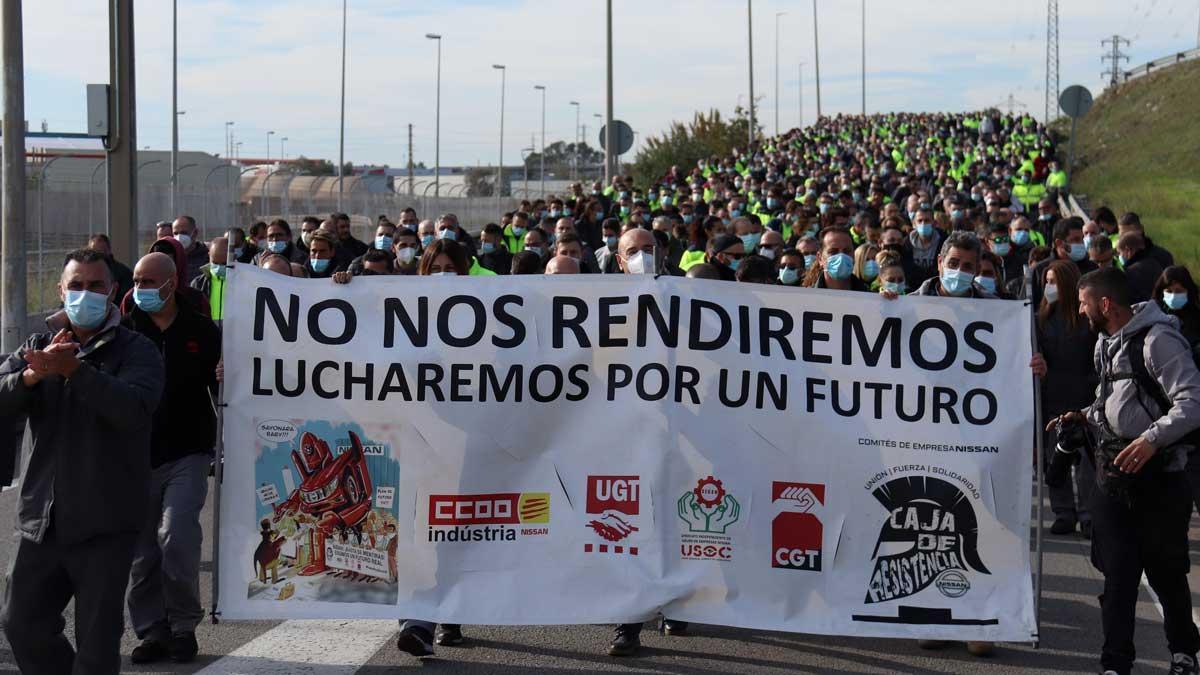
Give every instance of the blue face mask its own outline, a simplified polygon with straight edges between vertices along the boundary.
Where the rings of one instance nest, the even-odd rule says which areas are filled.
[[[779,270],[779,280],[782,285],[794,285],[798,282],[799,276],[798,270],[785,267]]]
[[[694,218],[694,214],[683,214],[682,219],[685,224],[689,224],[693,222]]]
[[[863,267],[864,280],[869,282],[874,280],[878,276],[879,266],[875,260],[868,260]]]
[[[226,277],[227,269],[226,265],[214,263],[210,265],[210,270],[212,275],[218,278],[222,278],[222,279]]]
[[[378,250],[389,250],[393,243],[393,237],[384,235],[386,236],[377,236],[375,239],[375,248]]]
[[[88,330],[99,327],[105,319],[109,310],[109,296],[89,291],[75,291],[69,290],[65,292],[64,307],[71,324],[76,327]]]
[[[817,256],[815,254],[803,255],[805,269],[809,269],[815,264]]]
[[[832,279],[842,281],[850,278],[853,270],[853,260],[850,255],[843,253],[838,253],[831,257],[826,264],[825,270]]]
[[[974,280],[974,275],[958,270],[947,269],[941,274],[940,279],[943,289],[949,294],[953,296],[959,296],[963,295],[969,291]]]
[[[735,218],[740,217],[741,213],[741,209],[732,209],[730,212],[730,216],[731,218]]]
[[[523,227],[519,227],[514,225],[512,228],[512,233],[519,237],[524,235],[528,228]]]
[[[660,201],[661,206],[671,206],[673,199],[669,196],[663,196]]]
[[[611,249],[616,247],[618,243],[619,238],[615,235],[611,235],[604,238],[606,246],[607,246]]]
[[[438,236],[442,239],[446,239],[452,241],[456,241],[457,237],[457,233],[455,230],[447,228],[440,231]]]
[[[768,197],[766,201],[767,209],[775,209],[778,205],[778,201],[776,198],[772,198]]]
[[[1028,230],[1014,230],[1011,236],[1012,242],[1019,246],[1023,246],[1027,244],[1031,238]]]
[[[495,244],[489,241],[481,242],[481,252],[486,254],[495,251]]]
[[[1001,257],[1007,256],[1010,251],[1011,247],[1009,243],[1005,242],[1006,243],[992,244],[992,252]]]
[[[426,234],[421,237],[422,247],[427,248],[433,243],[435,239],[434,235]]]
[[[997,286],[995,278],[991,277],[976,276],[974,279],[975,282],[989,292],[993,294],[997,294]]]
[[[739,259],[732,259],[727,263],[727,267],[732,271],[736,272],[740,266],[741,260]]]
[[[926,239],[931,237],[934,229],[932,224],[925,222],[927,223],[920,223],[916,224],[915,229],[919,237]]]
[[[244,247],[233,248],[233,255],[235,259],[241,258],[244,252]]]
[[[826,203],[822,203],[820,204],[819,205],[819,211],[821,214],[825,214],[828,210],[830,206],[830,204]]]
[[[756,249],[761,238],[761,233],[752,233],[750,234],[742,235],[739,237],[743,243],[747,253],[751,253]]]
[[[324,273],[330,265],[331,259],[310,259],[310,265],[314,272],[319,273]]]
[[[1178,293],[1168,291],[1164,291],[1163,296],[1163,302],[1170,310],[1179,310],[1186,306],[1188,299],[1188,295],[1186,291]]]
[[[625,206],[621,206],[619,210],[621,216],[626,216],[628,215],[630,211],[629,207]]]
[[[962,215],[962,212],[959,210],[952,210],[951,213],[951,218],[955,220],[959,219]]]
[[[282,254],[286,250],[288,243],[287,241],[270,241],[267,245],[268,251],[278,254]]]
[[[899,295],[905,294],[906,290],[906,284],[903,282],[883,282],[882,285],[883,288]]]
[[[165,299],[161,297],[160,289],[156,288],[150,289],[135,288],[134,291],[134,300],[136,305],[145,312],[152,314],[160,311],[166,303]]]
[[[568,217],[572,215],[572,209],[566,208],[563,211],[563,215]]]
[[[1070,245],[1069,256],[1071,260],[1077,262],[1081,261],[1087,257],[1087,251],[1086,246],[1082,243],[1072,243]],[[1123,259],[1121,264],[1124,264]]]
[[[543,248],[538,246],[526,246],[525,251],[533,253],[540,257],[543,255]]]
[[[1091,243],[1095,238],[1091,235],[1084,235],[1083,241],[1085,248],[1090,248]]]

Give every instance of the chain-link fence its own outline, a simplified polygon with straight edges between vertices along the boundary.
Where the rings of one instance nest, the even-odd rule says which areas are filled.
[[[197,220],[203,240],[219,236],[230,226],[247,227],[250,223],[281,217],[296,226],[305,215],[323,217],[339,209],[337,192],[298,194],[283,184],[290,176],[280,176],[263,182],[266,189],[245,189],[236,183],[203,187],[182,185],[177,188],[173,209],[169,184],[139,184],[137,232],[140,250],[145,250],[154,239],[155,223],[186,213]],[[57,290],[64,254],[86,244],[89,234],[108,231],[106,193],[103,182],[47,181],[44,185],[32,178],[26,185],[26,230],[28,309],[31,315],[42,314],[60,305]],[[421,218],[435,218],[442,213],[454,213],[466,229],[477,233],[486,223],[497,222],[503,212],[513,210],[520,200],[508,197],[467,197],[426,194],[377,193],[358,189],[342,193],[340,210],[350,213],[355,236],[367,242],[373,239],[376,220],[383,213],[396,223],[403,209],[412,206]]]

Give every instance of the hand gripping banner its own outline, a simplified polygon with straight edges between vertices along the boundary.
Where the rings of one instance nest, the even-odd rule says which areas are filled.
[[[1028,309],[1016,301],[908,297],[889,302],[875,295],[669,278],[577,276],[469,278],[365,277],[343,286],[238,267],[231,269],[224,325],[225,382],[224,453],[219,559],[222,615],[227,618],[415,618],[477,625],[630,622],[656,615],[704,623],[821,634],[1024,641],[1036,637],[1029,545],[1033,408]]]

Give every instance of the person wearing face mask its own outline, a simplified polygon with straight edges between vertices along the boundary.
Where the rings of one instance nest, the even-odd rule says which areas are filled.
[[[1098,380],[1093,361],[1093,354],[1097,336],[1079,312],[1078,291],[1079,272],[1068,261],[1055,261],[1047,269],[1043,299],[1036,313],[1036,330],[1039,353],[1033,358],[1033,371],[1040,377],[1042,414],[1044,420],[1051,420],[1069,411],[1084,408],[1093,401]],[[1074,470],[1074,484],[1069,480],[1058,486],[1048,486],[1051,508],[1055,519],[1050,531],[1058,536],[1074,533],[1077,526],[1085,539],[1091,539],[1091,516],[1089,507],[1094,479],[1093,459],[1082,455]],[[1043,447],[1047,455],[1043,460],[1048,463],[1057,441],[1054,432],[1044,432],[1045,436]]]
[[[165,370],[165,383],[162,398],[154,414],[151,434],[149,504],[148,516],[138,538],[127,601],[132,625],[141,644],[133,649],[131,659],[136,665],[169,659],[177,663],[191,662],[198,649],[194,630],[204,616],[199,585],[202,536],[200,516],[207,494],[209,469],[216,438],[216,420],[210,397],[216,395],[215,370],[221,354],[220,333],[211,320],[178,301],[176,268],[170,257],[160,253],[149,253],[134,268],[134,308],[124,317],[123,325],[148,338],[162,354]]]
[[[762,225],[758,223],[756,217],[748,216],[733,219],[733,227],[734,233],[741,239],[746,253],[749,254],[755,253],[761,240],[763,229]]]
[[[866,283],[873,290],[878,290],[878,280],[879,266],[875,258],[879,251],[879,247],[869,243],[864,243],[856,248],[854,254],[854,264],[853,271],[854,275]]]
[[[815,236],[807,236],[807,235],[798,240],[795,246],[796,250],[802,255],[804,262],[804,271],[806,272],[816,266],[819,256],[821,247]]]
[[[524,241],[529,225],[529,214],[524,211],[519,211],[513,214],[512,222],[504,228],[504,243],[511,255],[515,255],[524,249]]]
[[[973,233],[961,231],[952,233],[945,238],[937,259],[937,275],[926,280],[914,293],[914,295],[973,298],[996,298],[974,280],[979,270],[982,247],[978,239]]]
[[[612,218],[605,220],[602,226],[602,246],[595,253],[596,263],[600,272],[605,274],[620,273],[620,268],[615,258],[621,230],[620,222],[616,219]]]
[[[538,256],[541,265],[542,267],[550,255],[549,238],[546,232],[540,228],[532,228],[525,234],[525,244],[524,251],[532,253]]]
[[[985,248],[980,253],[979,268],[975,277],[975,283],[997,298],[1002,299],[1014,299],[1013,295],[1009,294],[1006,285],[1007,280],[1004,276],[1003,260],[998,256]]]
[[[47,318],[48,332],[34,334],[0,365],[0,409],[6,417],[27,415],[31,444],[25,455],[17,503],[18,542],[14,545],[0,620],[18,670],[27,673],[117,673],[121,668],[120,643],[124,625],[124,599],[139,531],[145,527],[151,468],[151,431],[164,386],[164,363],[158,349],[147,338],[120,324],[120,312],[112,305],[115,288],[105,257],[99,251],[83,249],[67,254],[58,289],[65,308]],[[74,646],[63,633],[65,608],[74,598]]]
[[[736,272],[746,254],[744,244],[742,239],[733,235],[725,234],[717,237],[710,242],[705,262],[712,264],[718,267],[722,280],[731,281],[736,280]]]
[[[208,250],[207,245],[199,240],[198,231],[195,219],[187,215],[179,215],[172,224],[172,234],[183,248],[187,266],[184,277],[189,280],[200,274],[200,268],[208,263]]]
[[[781,234],[773,230],[768,229],[763,232],[758,247],[758,255],[759,255],[773,262],[777,261],[781,254],[785,249],[784,239]]]
[[[1180,332],[1191,346],[1193,360],[1199,360],[1200,352],[1200,291],[1187,268],[1183,266],[1170,266],[1164,270],[1154,288],[1153,298],[1163,312],[1179,320]],[[1194,447],[1189,453],[1187,471],[1196,511],[1200,513],[1200,449]]]
[[[384,219],[377,226],[369,251],[381,251],[390,259],[394,256],[393,247],[397,230],[396,225]],[[354,258],[344,271],[348,271],[353,275],[360,275],[364,268],[366,253]]]
[[[504,244],[504,237],[503,230],[497,223],[489,223],[483,229],[480,236],[480,244],[478,260],[480,265],[498,274],[508,274],[510,270],[512,255]]]
[[[322,221],[314,216],[305,216],[301,222],[300,228],[301,230],[299,239],[295,243],[296,248],[308,255],[309,245],[313,233],[322,227]]]
[[[912,270],[909,276],[909,283],[919,285],[936,274],[938,252],[941,247],[944,237],[941,231],[936,229],[934,225],[935,220],[933,212],[930,208],[920,207],[913,217],[913,230],[910,234],[907,244],[910,257],[912,261]]]
[[[209,244],[210,263],[202,268],[202,273],[190,281],[190,287],[201,293],[208,301],[210,310],[209,315],[219,329],[223,316],[223,304],[225,292],[225,280],[227,267],[228,247],[228,240],[224,237],[219,237],[212,240]]]
[[[268,254],[282,255],[291,262],[302,264],[306,264],[309,256],[304,252],[299,250],[293,243],[290,225],[284,219],[275,219],[266,227],[266,235],[265,248],[259,251],[252,260],[253,265],[259,266],[263,258]]]
[[[908,293],[902,256],[896,252],[884,250],[876,256],[876,262],[880,265],[879,280],[878,288],[881,294],[899,297]]]
[[[397,275],[416,275],[419,262],[419,239],[414,231],[401,228],[395,234],[392,247],[394,257],[393,266],[393,272]]]
[[[780,285],[792,287],[800,287],[801,279],[803,275],[804,265],[803,256],[795,249],[784,250],[780,256],[778,261],[777,278]]]
[[[1120,237],[1117,248],[1122,268],[1127,277],[1133,302],[1138,303],[1150,300],[1155,286],[1164,269],[1160,262],[1146,254],[1145,241],[1141,234],[1136,232],[1127,232]]]
[[[311,240],[309,258],[307,267],[309,278],[331,278],[337,270],[334,265],[337,254],[337,246],[335,238],[324,230],[315,232]]]
[[[1053,232],[1053,228],[1060,218],[1057,204],[1057,200],[1049,197],[1045,197],[1040,199],[1037,205],[1037,229],[1045,235],[1049,234]]]
[[[1028,284],[1032,290],[1032,300],[1036,305],[1040,305],[1044,283],[1045,273],[1051,261],[1056,260],[1068,261],[1077,266],[1081,276],[1095,269],[1096,265],[1089,260],[1087,250],[1083,243],[1083,220],[1077,217],[1068,217],[1057,222],[1054,227],[1052,254],[1050,258],[1039,263],[1031,268],[1028,273]]]
[[[257,249],[246,241],[246,233],[240,228],[230,228],[224,233],[227,240],[232,243],[231,258],[232,262],[236,264],[251,264]]]
[[[819,235],[820,252],[814,264],[806,269],[803,285],[810,288],[825,288],[835,290],[870,292],[870,286],[861,279],[853,274],[854,262],[853,254],[854,250],[852,238],[845,229],[825,228]]]

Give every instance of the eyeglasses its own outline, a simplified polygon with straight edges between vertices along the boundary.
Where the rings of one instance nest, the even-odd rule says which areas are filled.
[[[1010,240],[1008,236],[999,236],[991,239],[993,244],[1000,244],[1009,243]]]

